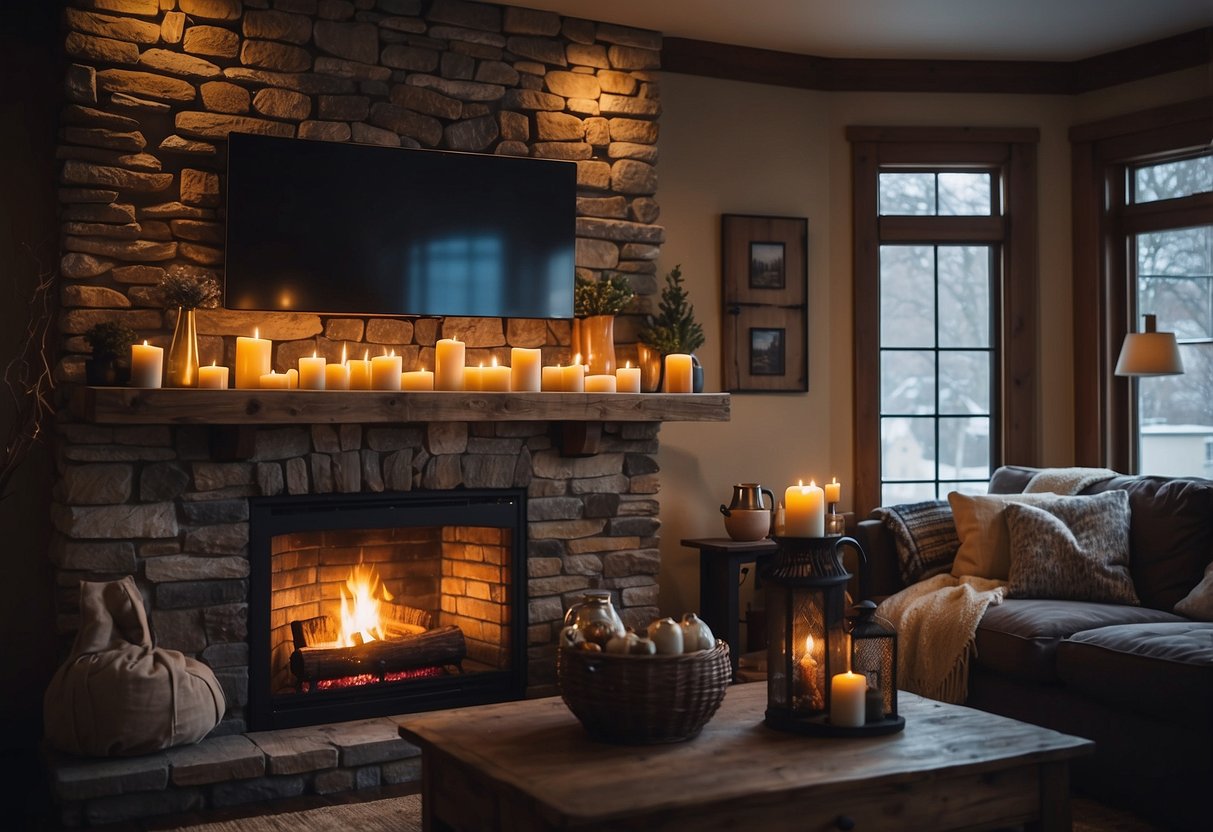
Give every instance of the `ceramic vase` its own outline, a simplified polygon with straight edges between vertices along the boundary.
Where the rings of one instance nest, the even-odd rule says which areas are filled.
[[[616,368],[616,362],[614,338],[614,315],[596,315],[583,318],[580,323],[580,351],[583,363],[589,366],[587,373],[591,375],[613,375]]]

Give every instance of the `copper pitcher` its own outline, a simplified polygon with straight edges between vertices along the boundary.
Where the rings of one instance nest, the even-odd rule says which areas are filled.
[[[733,486],[733,494],[731,503],[726,507],[723,503],[720,507],[721,513],[727,517],[733,509],[748,510],[763,510],[774,511],[776,505],[772,491],[756,483],[738,483]],[[769,504],[763,505],[763,494],[768,496],[770,500]]]

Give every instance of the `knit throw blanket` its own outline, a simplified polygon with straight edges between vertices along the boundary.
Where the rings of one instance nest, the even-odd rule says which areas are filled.
[[[1025,486],[1024,493],[1035,493],[1050,492],[1063,495],[1076,495],[1093,483],[1118,476],[1117,472],[1106,468],[1064,467],[1062,468],[1047,468],[1036,473]]]
[[[944,573],[912,585],[883,601],[878,607],[876,615],[887,622],[898,634],[898,687],[929,698],[954,704],[962,704],[966,700],[969,660],[975,653],[975,638],[978,625],[988,606],[1001,604],[1006,589],[996,580],[965,576],[958,578]]]

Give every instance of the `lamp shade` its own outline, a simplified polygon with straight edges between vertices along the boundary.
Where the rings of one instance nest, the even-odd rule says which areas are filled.
[[[1156,332],[1156,316],[1150,313],[1144,316],[1144,331],[1139,333],[1128,333],[1125,337],[1115,370],[1116,376],[1156,376],[1182,374],[1184,371],[1174,332]]]

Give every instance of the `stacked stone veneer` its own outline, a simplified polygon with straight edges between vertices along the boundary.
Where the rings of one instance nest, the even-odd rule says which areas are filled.
[[[66,94],[59,145],[63,234],[60,380],[80,381],[88,348],[82,334],[98,320],[122,320],[150,342],[166,346],[176,310],[164,310],[155,286],[170,264],[221,274],[223,262],[226,140],[230,132],[542,157],[575,161],[578,171],[577,268],[588,276],[614,270],[629,275],[639,295],[633,312],[644,312],[656,290],[655,263],[663,237],[655,201],[660,34],[514,7],[448,0],[71,0],[65,12]],[[569,323],[545,320],[364,318],[203,310],[198,317],[202,360],[233,364],[235,336],[253,332],[274,339],[276,368],[283,371],[314,350],[334,361],[348,345],[352,355],[395,349],[409,368],[418,361],[433,367],[433,346],[440,336],[465,340],[471,361],[507,360],[510,346],[542,347],[553,364],[567,353]],[[634,341],[638,315],[624,315],[616,332],[619,342]]]

